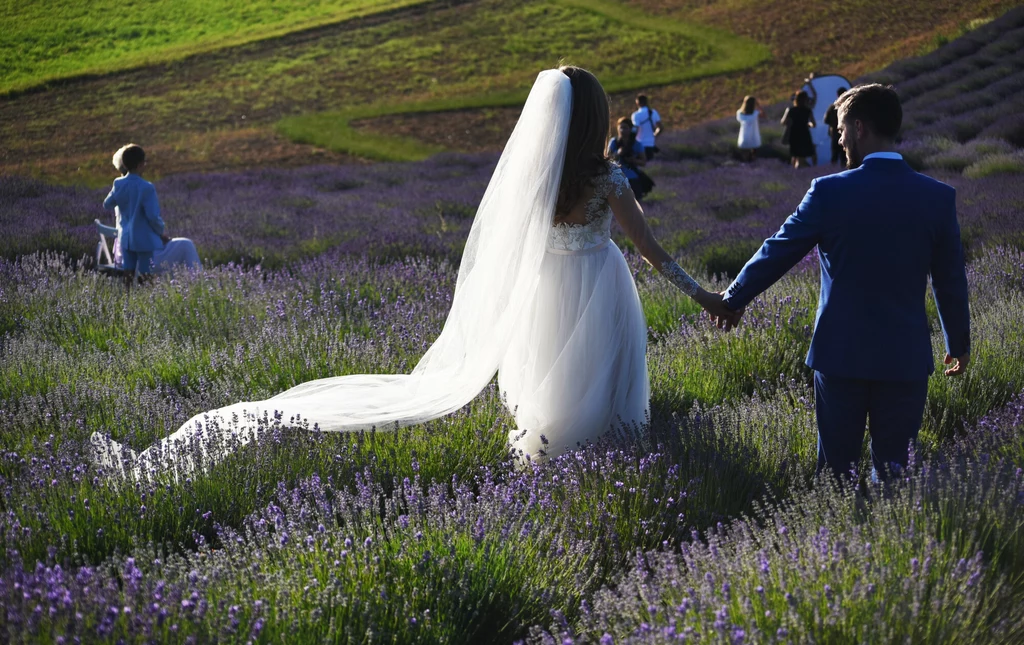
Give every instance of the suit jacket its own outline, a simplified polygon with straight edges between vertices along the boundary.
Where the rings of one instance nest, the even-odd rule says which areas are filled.
[[[807,364],[825,375],[878,380],[907,380],[927,377],[935,368],[924,298],[929,274],[948,353],[957,358],[970,351],[970,328],[966,271],[952,187],[915,172],[901,159],[871,158],[856,169],[814,180],[800,205],[774,236],[765,241],[728,289],[725,304],[734,310],[744,306],[775,282],[817,245],[822,275],[819,302]]]
[[[160,214],[160,209],[154,185],[135,174],[130,173],[114,180],[113,187],[103,203],[105,209],[111,210],[118,206],[121,217],[121,244],[123,249],[135,252],[150,252],[163,248],[162,234],[165,226]]]

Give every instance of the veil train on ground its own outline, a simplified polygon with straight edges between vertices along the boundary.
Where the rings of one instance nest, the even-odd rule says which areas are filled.
[[[326,378],[303,383],[266,400],[237,403],[196,415],[169,436],[139,454],[96,433],[91,442],[96,461],[109,471],[160,472],[170,469],[179,474],[210,465],[224,450],[210,451],[210,428],[231,429],[229,444],[232,451],[254,439],[267,424],[259,419],[300,419],[326,432],[345,432],[417,424],[449,414],[470,402],[493,379],[520,316],[535,298],[539,285],[539,275],[558,197],[572,109],[572,89],[570,79],[558,69],[539,73],[477,210],[461,260],[453,301],[441,334],[409,375],[354,375]]]

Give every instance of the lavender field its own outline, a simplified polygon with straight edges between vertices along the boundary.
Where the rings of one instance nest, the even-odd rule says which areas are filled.
[[[448,312],[462,243],[497,157],[445,154],[423,163],[289,169],[170,176],[156,182],[170,232],[193,237],[207,265],[201,271],[176,273],[131,291],[91,270],[92,224],[106,190],[0,177],[0,640],[21,643],[123,642],[584,643],[1017,643],[1024,640],[1024,196],[1020,93],[1024,87],[1024,13],[1011,14],[931,54],[877,73],[907,94],[904,150],[912,163],[955,187],[968,257],[974,343],[970,370],[961,378],[932,377],[922,439],[911,468],[887,489],[863,480],[851,489],[813,479],[816,443],[810,373],[803,364],[816,308],[819,269],[811,256],[750,307],[743,326],[727,336],[698,318],[696,307],[643,265],[623,238],[650,328],[651,424],[641,440],[614,438],[536,467],[518,468],[505,447],[513,422],[493,385],[457,414],[418,427],[341,435],[291,428],[281,419],[267,437],[196,477],[116,483],[88,461],[86,441],[95,430],[141,449],[201,411],[240,400],[261,399],[306,380],[339,374],[408,371],[437,335]],[[720,122],[668,138],[665,159],[651,166],[657,187],[643,206],[660,240],[688,268],[719,289],[799,201],[812,178],[833,169],[793,170],[777,159],[779,129],[765,127],[765,158],[751,165],[730,160],[735,124]],[[929,305],[936,357],[943,347],[937,317]]]

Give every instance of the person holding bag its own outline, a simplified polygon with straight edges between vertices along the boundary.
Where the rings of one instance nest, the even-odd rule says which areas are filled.
[[[647,159],[643,145],[637,141],[629,117],[621,117],[617,122],[617,136],[609,140],[607,147],[607,157],[619,164],[633,191],[638,202],[651,191],[655,185],[652,179],[638,167],[646,164]]]
[[[663,131],[659,113],[648,105],[648,96],[641,94],[636,97],[635,102],[638,108],[631,116],[631,121],[635,129],[636,138],[644,148],[646,160],[650,160],[659,150],[656,145],[656,137]]]

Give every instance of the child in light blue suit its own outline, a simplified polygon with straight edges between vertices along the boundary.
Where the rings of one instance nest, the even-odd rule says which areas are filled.
[[[123,166],[128,172],[123,176],[114,180],[112,189],[103,203],[105,209],[112,210],[117,207],[121,215],[121,228],[120,239],[124,271],[144,275],[152,273],[154,251],[162,249],[168,238],[164,234],[165,225],[160,215],[160,209],[154,185],[142,178],[145,162],[145,152],[139,145],[130,144],[115,153],[115,165]],[[118,153],[121,157],[121,164],[116,163]]]

